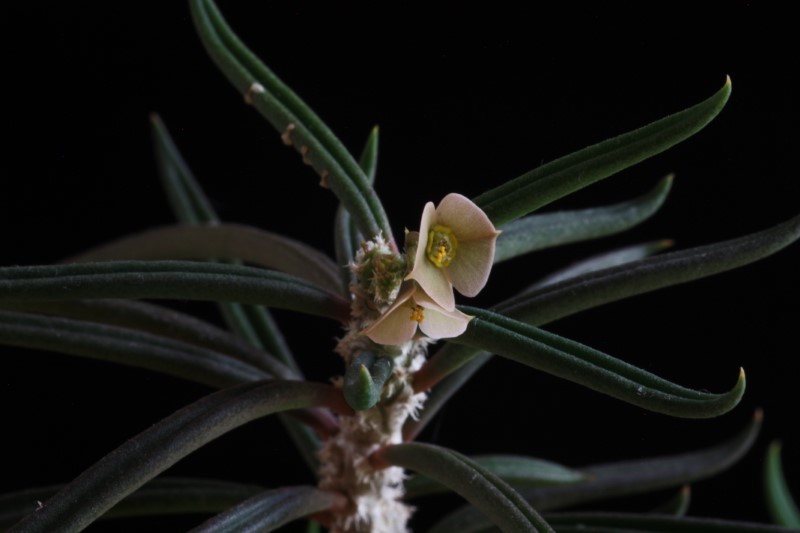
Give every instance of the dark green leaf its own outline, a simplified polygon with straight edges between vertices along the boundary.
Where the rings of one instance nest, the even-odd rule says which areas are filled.
[[[800,529],[800,511],[793,499],[784,475],[781,458],[781,443],[775,440],[769,446],[764,463],[764,482],[766,502],[772,520],[777,524],[788,527]]]
[[[338,268],[326,255],[300,242],[277,234],[238,224],[217,224],[213,225],[181,225],[156,228],[122,238],[66,259],[65,263],[81,263],[123,260],[198,260],[213,259],[238,260],[269,269],[292,274],[332,293],[340,292]]]
[[[165,478],[153,479],[121,501],[100,518],[103,519],[221,512],[262,491],[261,487],[231,482],[190,478]],[[0,528],[7,528],[38,508],[38,504],[50,498],[63,488],[63,484],[19,491],[0,495]]]
[[[761,426],[762,416],[758,410],[748,426],[734,438],[717,446],[681,454],[595,465],[580,469],[587,477],[586,481],[566,485],[523,490],[522,495],[540,510],[551,510],[611,498],[655,491],[710,477],[728,468],[742,457],[752,447]],[[435,526],[434,531],[467,533],[488,531],[492,524],[473,507],[462,507],[446,517]]]
[[[518,490],[526,488],[574,483],[585,479],[584,474],[580,472],[546,460],[529,457],[508,455],[487,455],[470,457],[471,460]],[[416,475],[407,481],[405,485],[406,492],[405,497],[411,498],[448,491],[446,487],[424,476]]]
[[[375,457],[388,465],[399,466],[413,470],[448,487],[466,499],[503,530],[517,532],[552,532],[551,528],[525,500],[503,481],[473,461],[451,450],[427,444],[408,443],[388,446],[376,452]]]
[[[573,192],[605,178],[661,152],[693,135],[711,121],[723,108],[730,94],[731,85],[729,78],[721,90],[706,100],[694,106],[638,129],[599,143],[541,166],[519,177],[482,194],[473,200],[483,209],[496,226],[501,226]]]
[[[383,207],[361,168],[332,132],[306,104],[265,66],[238,38],[227,25],[214,3],[210,0],[192,0],[191,7],[196,28],[207,51],[215,63],[237,89],[280,132],[285,143],[293,145],[322,178],[325,185],[329,186],[349,212],[360,231],[371,238],[381,233],[392,242],[392,234]]]
[[[186,343],[140,331],[71,319],[5,311],[0,311],[0,343],[9,345],[54,351],[60,353],[103,360],[152,370],[214,387],[223,387],[244,382],[264,379],[270,376],[262,370],[218,352]],[[284,367],[283,371],[294,377],[289,370]]]
[[[218,437],[250,421],[281,411],[325,406],[344,413],[351,412],[344,402],[339,390],[327,385],[293,381],[248,383],[214,393],[180,410],[134,437],[93,465],[46,502],[43,507],[25,518],[12,529],[15,533],[24,533],[62,530],[77,531],[92,523],[118,502],[187,455]]]
[[[607,236],[627,230],[646,220],[660,208],[667,196],[673,180],[671,175],[659,183],[653,190],[636,199],[604,207],[549,213],[520,218],[501,227],[502,232],[496,242],[495,259],[496,263],[530,252],[560,245]]]
[[[272,531],[293,520],[343,504],[344,496],[322,491],[313,487],[286,487],[263,492],[216,516],[190,531],[193,533],[234,533],[248,531],[263,533]]]
[[[0,269],[0,301],[13,301],[68,300],[90,298],[160,298],[229,301],[261,304],[314,314],[345,321],[349,315],[349,303],[341,298],[287,274],[236,265],[193,262],[169,261],[141,262],[132,261],[49,266],[8,267]]]
[[[531,324],[542,324],[611,302],[635,295],[709,276],[749,264],[777,252],[800,238],[800,215],[790,220],[767,230],[730,240],[686,250],[671,252],[615,267],[593,272],[543,287],[539,290],[514,297],[498,305],[496,309],[506,315]]]
[[[643,515],[620,513],[586,512],[548,514],[547,517],[560,533],[628,533],[789,533],[793,530],[757,523],[707,518],[656,516],[648,514]]]
[[[506,357],[526,365],[583,385],[587,387],[646,409],[674,416],[697,418],[718,416],[732,409],[739,401],[744,392],[745,382],[742,370],[736,384],[729,392],[722,394],[712,394],[682,387],[641,369],[586,346],[540,329],[486,310],[463,306],[462,311],[475,317],[470,322],[466,332],[451,341],[460,344],[464,344]],[[453,358],[441,363],[435,357],[417,374],[422,376],[421,381],[431,381],[425,376],[444,376],[457,367],[446,368],[440,365],[460,363]]]

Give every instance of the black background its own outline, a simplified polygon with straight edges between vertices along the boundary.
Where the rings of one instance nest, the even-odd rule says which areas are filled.
[[[222,11],[245,42],[316,110],[350,149],[357,153],[374,123],[382,127],[377,186],[396,233],[416,228],[423,205],[453,191],[472,197],[549,160],[690,106],[718,90],[729,74],[734,92],[724,112],[702,132],[673,149],[556,204],[552,210],[614,203],[640,195],[670,171],[677,177],[667,205],[648,222],[622,235],[542,252],[497,267],[477,305],[491,305],[553,269],[606,249],[668,237],[684,248],[737,236],[779,223],[798,212],[796,68],[795,39],[785,28],[789,13],[743,2],[720,3],[705,10],[662,4],[585,8],[569,4],[556,12],[493,5],[477,11],[454,3],[382,11],[352,4],[322,7],[303,2],[252,5],[221,1]],[[0,264],[42,264],[125,234],[173,221],[155,172],[147,116],[159,112],[223,218],[285,233],[332,253],[333,196],[255,111],[245,105],[201,49],[184,2],[108,3],[100,5],[34,4],[13,7],[3,16],[2,153],[0,160]],[[619,302],[554,323],[548,328],[688,386],[722,392],[733,384],[740,365],[748,371],[748,392],[739,407],[724,417],[703,421],[673,419],[644,411],[555,378],[496,358],[453,400],[422,438],[469,453],[520,452],[574,465],[677,452],[707,446],[733,435],[760,406],[766,411],[763,433],[751,455],[728,473],[694,486],[692,514],[765,520],[759,477],[764,446],[773,438],[785,439],[785,464],[796,493],[800,493],[800,437],[796,425],[798,249],[796,245],[773,257],[735,272]],[[0,404],[2,408],[0,490],[66,481],[129,437],[209,391],[204,387],[134,369],[5,347],[0,365]],[[266,419],[226,436],[175,466],[174,474],[237,479],[271,486],[312,481],[276,422]],[[276,312],[308,377],[323,381],[342,370],[331,350],[339,329],[324,320]],[[457,499],[424,501],[415,525],[422,526]],[[218,322],[213,305],[178,304],[180,308]],[[668,494],[621,506],[643,510]],[[192,522],[166,521],[178,531]]]

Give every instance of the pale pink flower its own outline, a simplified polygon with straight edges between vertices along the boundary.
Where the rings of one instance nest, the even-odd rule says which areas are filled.
[[[486,214],[468,198],[455,192],[444,197],[436,208],[431,201],[425,205],[420,223],[419,240],[412,269],[405,279],[416,281],[425,293],[444,309],[455,310],[453,287],[461,294],[471,297],[477,295],[486,284],[494,259],[496,238],[499,234]]]
[[[391,345],[400,345],[412,339],[419,329],[429,337],[435,339],[456,337],[463,333],[472,317],[457,310],[446,310],[438,305],[414,282],[404,284],[399,295],[391,307],[372,324],[363,331],[365,335],[378,344]]]

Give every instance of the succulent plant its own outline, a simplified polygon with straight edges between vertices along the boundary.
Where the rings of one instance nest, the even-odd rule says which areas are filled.
[[[622,202],[539,213],[539,209],[673,147],[703,129],[724,107],[732,90],[730,80],[705,100],[647,125],[541,165],[510,181],[488,183],[485,192],[468,197],[456,182],[448,195],[430,197],[408,221],[417,225],[399,234],[373,187],[377,172],[379,130],[373,128],[360,152],[350,153],[322,120],[235,35],[212,0],[190,0],[192,19],[209,56],[242,96],[277,132],[272,139],[291,147],[316,175],[322,190],[311,189],[300,199],[258,199],[287,218],[310,218],[327,233],[333,226],[335,258],[295,238],[247,225],[224,222],[178,148],[182,140],[155,114],[151,119],[158,171],[178,223],[134,233],[49,265],[3,267],[0,272],[0,342],[144,368],[215,389],[131,437],[64,486],[33,488],[0,496],[0,526],[13,531],[78,531],[101,519],[204,513],[193,531],[269,531],[298,520],[310,531],[373,532],[407,531],[413,511],[449,491],[462,496],[469,505],[448,510],[433,520],[432,531],[787,531],[777,526],[685,516],[689,500],[688,484],[724,470],[748,451],[759,432],[761,412],[740,432],[717,445],[692,451],[578,467],[518,453],[469,456],[452,447],[427,442],[422,431],[493,355],[519,363],[519,372],[543,372],[656,414],[703,420],[731,412],[746,391],[743,369],[721,394],[683,385],[547,329],[549,323],[626,298],[738,268],[776,253],[800,238],[800,217],[723,242],[669,250],[672,241],[656,240],[600,252],[538,280],[521,280],[512,295],[492,300],[482,293],[477,305],[465,305],[463,296],[474,297],[488,284],[494,265],[540,250],[619,233],[644,222],[662,206],[672,186],[673,176],[664,177],[647,193]],[[260,476],[264,485],[162,475],[177,462],[238,427],[275,413],[316,481],[275,488],[269,476]],[[765,472],[766,493],[776,523],[797,528],[797,511],[783,477],[777,448],[771,448]],[[652,513],[593,510],[596,500],[676,488],[676,496]],[[191,312],[141,300],[216,301],[226,327]],[[340,358],[339,374],[329,383],[303,377],[320,357]],[[313,354],[292,353],[292,337],[280,331],[284,319],[300,322],[293,331],[320,344]],[[326,343],[307,316],[328,318],[341,326],[333,353],[325,354]],[[334,221],[318,219],[313,198],[331,193],[340,202]],[[522,402],[497,408],[518,418],[527,416]],[[296,312],[275,321],[273,310]],[[490,407],[492,393],[484,391],[482,401]],[[427,187],[412,183],[415,196]]]

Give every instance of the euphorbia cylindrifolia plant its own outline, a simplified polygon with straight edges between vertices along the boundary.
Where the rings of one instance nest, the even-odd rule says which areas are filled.
[[[542,249],[619,233],[646,220],[664,203],[673,182],[668,175],[646,194],[619,204],[542,213],[541,208],[666,150],[699,132],[723,110],[732,89],[729,78],[712,96],[664,118],[544,164],[504,183],[488,182],[485,192],[471,197],[454,180],[449,193],[428,198],[409,229],[392,225],[373,186],[377,169],[379,132],[373,128],[360,152],[353,155],[313,111],[238,38],[212,0],[190,0],[191,17],[207,54],[244,100],[272,126],[275,140],[297,151],[299,162],[312,168],[322,188],[310,180],[308,195],[334,195],[339,203],[333,227],[335,258],[286,235],[221,220],[177,146],[182,143],[155,114],[151,118],[158,171],[178,223],[144,231],[92,248],[56,265],[8,266],[0,270],[0,342],[136,366],[217,389],[132,437],[64,485],[32,488],[0,496],[0,526],[14,532],[80,531],[96,521],[186,513],[200,516],[193,531],[272,531],[292,521],[303,521],[308,531],[396,533],[408,531],[416,508],[437,507],[437,494],[452,492],[464,498],[462,507],[446,507],[430,530],[436,532],[633,531],[783,531],[800,527],[800,516],[783,476],[777,444],[771,447],[766,465],[764,494],[777,526],[687,514],[690,483],[722,471],[747,452],[756,438],[762,418],[760,410],[740,433],[708,448],[582,467],[519,454],[467,456],[455,449],[425,442],[421,432],[452,396],[493,356],[514,360],[521,372],[544,372],[637,407],[671,417],[698,419],[717,417],[734,409],[745,392],[745,370],[731,366],[728,390],[713,392],[679,383],[547,329],[548,323],[618,300],[737,268],[774,254],[800,238],[800,216],[736,238],[672,251],[664,239],[605,251],[539,280],[523,280],[514,295],[479,308],[469,300],[491,301],[492,266]],[[274,488],[266,470],[262,486],[226,481],[177,477],[165,473],[173,464],[231,430],[267,415],[277,416],[317,482]],[[332,320],[341,326],[333,357],[341,358],[340,373],[328,382],[307,381],[302,370],[313,361],[291,351],[292,339],[280,331],[269,309],[282,309]],[[596,501],[674,488],[675,496],[657,511],[598,511]],[[225,328],[156,302],[165,299],[216,301]],[[503,405],[503,411],[525,408],[521,405]]]

